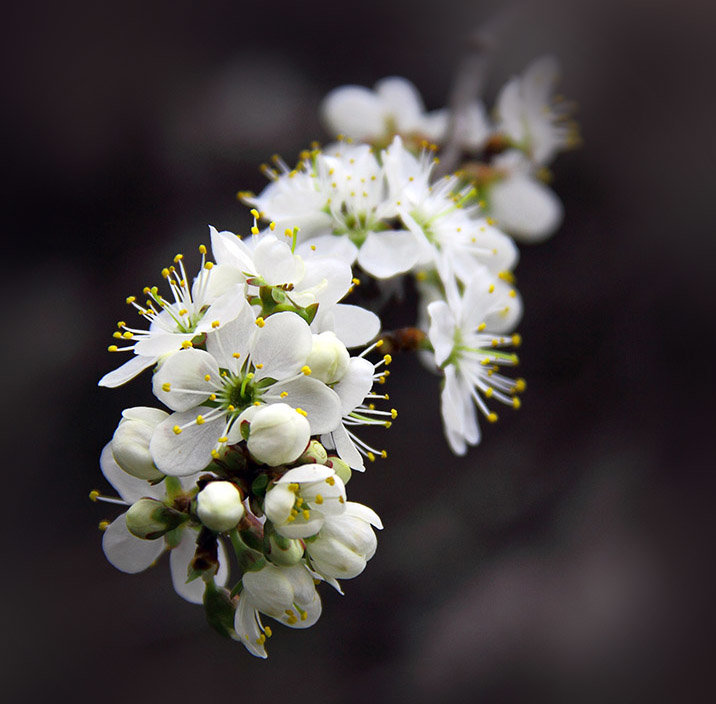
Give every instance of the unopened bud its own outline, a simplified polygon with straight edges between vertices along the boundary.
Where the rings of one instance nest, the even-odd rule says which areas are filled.
[[[304,547],[300,540],[296,539],[289,539],[277,534],[270,537],[270,553],[268,556],[272,563],[282,566],[291,566],[300,562],[304,554]]]
[[[202,523],[211,530],[217,532],[224,532],[236,527],[243,516],[245,511],[242,501],[241,493],[233,483],[226,481],[215,481],[208,484],[197,494],[196,513]]]
[[[160,501],[149,498],[141,498],[130,507],[125,515],[127,529],[134,535],[139,538],[151,540],[158,538],[178,526],[186,520],[186,516],[182,513],[168,507]]]
[[[347,484],[352,475],[352,471],[349,465],[339,457],[335,456],[331,456],[327,458],[327,464],[329,463],[335,471],[337,476],[342,480],[344,484]]]
[[[290,406],[283,403],[276,403],[259,407],[251,416],[250,423],[250,432],[247,446],[250,453],[258,462],[272,466],[276,466],[293,462],[302,454],[308,444],[310,437],[310,426],[306,417]]]
[[[316,440],[311,440],[308,447],[304,453],[298,458],[297,462],[301,464],[310,464],[308,463],[324,464],[327,459],[327,452],[321,443]]]
[[[332,384],[340,380],[345,374],[349,366],[350,356],[345,346],[331,330],[318,334],[314,334],[312,348],[306,364],[312,369],[312,378],[316,378],[327,384]]]
[[[167,413],[161,410],[147,407],[136,407],[126,409],[110,443],[112,455],[117,464],[127,473],[140,479],[153,480],[160,479],[163,475],[156,467],[149,451],[149,446],[152,435],[156,426],[168,417]]]

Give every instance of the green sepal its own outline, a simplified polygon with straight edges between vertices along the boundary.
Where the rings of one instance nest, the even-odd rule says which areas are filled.
[[[304,318],[309,325],[313,322],[318,310],[319,304],[316,302],[297,311],[299,315]]]
[[[267,474],[261,473],[253,481],[251,486],[251,490],[254,495],[260,496],[265,494],[266,488],[268,484],[269,479]]]
[[[169,549],[175,548],[180,544],[181,540],[183,526],[179,526],[179,527],[167,532],[164,537]]]
[[[247,547],[257,552],[258,553],[262,552],[263,543],[261,538],[254,532],[250,530],[243,530],[238,532],[242,540]]]
[[[213,578],[206,582],[203,599],[203,603],[207,621],[209,625],[221,635],[228,638],[236,638],[236,633],[234,629],[235,606],[232,600],[232,594],[225,588],[216,586]]]
[[[241,420],[239,427],[240,433],[243,439],[248,441],[250,433],[250,423],[246,420]]]

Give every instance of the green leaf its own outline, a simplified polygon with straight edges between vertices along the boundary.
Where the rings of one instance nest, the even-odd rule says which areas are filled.
[[[217,587],[213,579],[207,581],[204,593],[203,603],[208,624],[221,635],[228,638],[232,638],[236,636],[234,628],[234,622],[235,606],[232,600],[230,592],[226,589],[222,587]]]

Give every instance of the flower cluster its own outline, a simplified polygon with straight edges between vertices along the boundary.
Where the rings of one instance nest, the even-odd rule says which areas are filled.
[[[172,297],[165,298],[158,287],[146,287],[144,305],[131,296],[126,300],[149,325],[146,329],[120,322],[110,351],[131,353],[131,359],[101,379],[100,386],[117,386],[153,366],[152,391],[164,408],[129,407],[101,456],[101,470],[120,498],[91,493],[92,498],[128,506],[124,514],[102,525],[104,554],[120,570],[131,573],[146,569],[168,550],[175,591],[191,602],[204,604],[208,621],[222,633],[242,642],[252,653],[266,658],[265,641],[272,631],[262,623],[260,613],[299,629],[314,624],[322,608],[313,580],[326,581],[340,591],[339,579],[356,577],[376,550],[374,527],[383,527],[372,509],[347,500],[345,486],[354,470],[364,470],[364,460],[387,455],[358,437],[356,425],[390,425],[397,411],[375,407],[388,396],[373,392],[374,383],[385,381],[389,354],[374,362],[367,359],[383,342],[372,342],[379,330],[379,318],[363,308],[340,302],[355,285],[349,265],[309,249],[306,256],[297,255],[295,230],[276,236],[274,224],[261,233],[255,225],[250,239],[211,229],[212,261],[207,261],[207,247],[201,246],[201,272],[190,282],[181,254],[162,272]],[[229,584],[231,551],[239,567],[237,581]],[[358,345],[366,348],[357,355],[348,350]]]
[[[104,554],[122,572],[141,572],[168,551],[174,588],[186,600],[203,604],[208,621],[219,633],[243,643],[251,653],[264,658],[271,627],[262,620],[266,616],[294,628],[309,628],[322,614],[317,585],[324,580],[342,593],[339,581],[359,575],[375,552],[380,519],[370,507],[347,500],[346,487],[352,472],[388,453],[371,445],[359,426],[390,426],[397,414],[377,387],[386,381],[393,352],[415,350],[442,378],[441,413],[450,449],[461,455],[481,440],[479,417],[495,422],[494,402],[518,409],[525,381],[506,372],[516,365],[522,300],[516,289],[517,240],[538,241],[553,233],[562,218],[562,204],[543,181],[547,163],[576,139],[563,105],[551,97],[557,69],[553,59],[539,60],[501,89],[491,122],[479,101],[455,114],[443,110],[427,113],[414,86],[402,78],[383,79],[373,91],[352,85],[334,90],[321,108],[329,129],[348,135],[325,147],[304,151],[294,169],[278,157],[263,169],[271,181],[261,193],[239,192],[254,218],[250,237],[210,228],[211,250],[200,244],[200,272],[191,280],[180,253],[162,273],[166,285],[144,288],[142,300],[130,295],[126,302],[143,323],[118,322],[110,351],[130,358],[99,380],[102,387],[118,387],[151,368],[152,392],[163,408],[128,407],[101,457],[101,469],[119,497],[91,493],[91,498],[127,507],[114,521],[102,521]],[[417,326],[383,333],[377,311],[400,300],[402,276],[413,276],[419,298]],[[457,145],[465,160],[456,172],[441,175],[438,154],[446,144]],[[344,300],[365,279],[364,307]]]

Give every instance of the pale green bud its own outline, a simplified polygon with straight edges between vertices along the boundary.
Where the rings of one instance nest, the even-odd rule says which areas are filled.
[[[135,536],[139,538],[151,540],[158,538],[178,526],[186,520],[186,516],[182,513],[168,507],[160,501],[149,498],[141,498],[130,507],[125,515],[127,529]]]
[[[230,530],[236,527],[243,516],[245,511],[240,491],[233,483],[226,481],[217,481],[207,484],[198,494],[196,500],[196,513],[203,525],[216,532],[222,532]]]
[[[149,446],[152,435],[156,426],[168,417],[167,413],[161,410],[147,407],[136,407],[126,409],[110,443],[112,455],[117,464],[127,473],[138,478],[152,481],[160,479],[163,475],[156,467],[149,451]]]
[[[306,364],[311,368],[311,376],[320,380],[327,384],[332,384],[340,380],[345,374],[349,366],[350,356],[345,346],[331,330],[318,334],[314,334],[312,348]]]
[[[291,539],[278,535],[271,535],[270,539],[270,553],[268,556],[272,563],[282,566],[289,566],[294,565],[300,562],[304,553],[304,548],[300,540],[296,539]]]
[[[337,476],[342,480],[344,484],[347,484],[352,475],[352,471],[349,465],[340,458],[336,456],[329,456],[327,460],[326,464],[330,464],[335,471]]]
[[[327,452],[321,443],[316,440],[311,440],[308,447],[304,453],[298,458],[297,462],[301,464],[310,464],[308,463],[324,464],[327,459]]]

